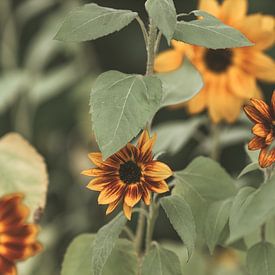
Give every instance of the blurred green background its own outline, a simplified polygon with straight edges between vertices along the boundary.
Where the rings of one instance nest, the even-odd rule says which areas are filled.
[[[92,42],[79,44],[59,42],[52,40],[66,13],[74,7],[92,1],[62,0],[0,0],[0,136],[11,131],[19,132],[29,140],[45,158],[48,167],[50,182],[47,205],[42,221],[41,239],[45,245],[45,253],[21,265],[20,275],[59,275],[64,253],[69,243],[76,235],[86,232],[95,232],[111,218],[104,215],[105,208],[96,204],[97,193],[89,191],[84,187],[88,180],[80,175],[80,171],[90,166],[87,157],[88,152],[98,150],[92,131],[89,112],[89,93],[94,80],[100,72],[113,69],[129,73],[144,73],[146,58],[145,49],[141,32],[136,22],[119,32]],[[233,176],[237,175],[246,164],[244,145],[249,136],[249,131],[245,135],[243,130],[249,129],[249,124],[244,120],[232,126],[224,126],[224,134],[227,138],[223,145],[221,163]],[[161,157],[174,169],[182,169],[198,154],[207,154],[209,142],[207,127],[202,127],[200,137],[193,136],[176,154],[166,154]],[[144,0],[98,0],[94,2],[104,6],[138,11],[141,17],[146,21],[146,14],[144,8]],[[182,121],[188,117],[184,110],[171,110],[163,109],[156,116],[155,125],[171,121]],[[274,0],[250,0],[249,13],[258,12],[275,15]],[[177,236],[168,225],[167,221],[162,214],[155,232],[155,238],[177,240]],[[175,0],[177,12],[187,12],[197,8],[197,0]],[[265,93],[266,98],[270,98],[273,86],[260,83]],[[163,39],[161,49],[169,47]],[[254,175],[246,180],[252,182],[258,175]],[[275,50],[271,49],[270,54],[275,58]],[[191,274],[205,274],[203,270]],[[219,271],[214,274],[226,274]],[[228,274],[238,274],[234,271]]]

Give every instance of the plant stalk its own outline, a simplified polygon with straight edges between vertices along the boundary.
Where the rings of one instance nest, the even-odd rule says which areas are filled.
[[[151,75],[153,74],[153,70],[155,57],[155,47],[157,36],[157,28],[153,23],[151,19],[150,19],[148,35],[147,52],[147,60],[146,75]]]
[[[220,157],[220,129],[218,124],[213,124],[212,122],[211,127],[211,136],[212,146],[210,154],[210,156],[213,160],[218,161]]]

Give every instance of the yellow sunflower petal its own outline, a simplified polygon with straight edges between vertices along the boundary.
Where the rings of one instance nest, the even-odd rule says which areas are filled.
[[[131,220],[132,212],[132,207],[128,206],[124,201],[123,208],[124,214],[128,220]]]
[[[124,200],[127,205],[131,207],[134,207],[140,200],[142,196],[142,192],[139,186],[139,184],[129,184],[126,189],[125,196]]]
[[[144,202],[146,205],[150,205],[151,201],[151,193],[148,189],[148,188],[143,185],[143,193],[142,198]]]
[[[156,193],[164,193],[169,191],[169,187],[166,182],[167,181],[161,180],[163,181],[153,182],[147,183],[148,188],[152,191]]]
[[[109,204],[106,211],[106,215],[107,215],[114,211],[114,210],[118,205],[120,201],[121,200],[118,200]]]
[[[153,157],[153,155],[152,150],[157,138],[156,132],[152,138],[147,141],[140,149],[140,160],[143,162],[147,162],[152,161]]]
[[[222,100],[221,108],[223,116],[228,123],[234,123],[238,118],[239,117],[242,105],[242,100],[234,95],[226,91],[225,94],[226,92],[223,102]]]
[[[138,142],[138,144],[137,144],[140,149],[141,149],[144,144],[148,141],[150,140],[150,138],[149,134],[147,130],[143,130],[143,131],[140,136]]]
[[[172,71],[178,69],[181,65],[183,61],[183,54],[178,51],[172,49],[163,52],[159,54],[156,58],[154,66],[154,70],[157,72],[167,72]]]
[[[220,13],[221,18],[229,24],[231,23],[238,22],[244,18],[247,12],[248,6],[248,1],[246,0],[224,0],[224,1],[221,7],[221,15]]]
[[[99,196],[98,199],[98,204],[109,204],[115,201],[120,199],[123,194],[125,189],[125,185],[124,184],[119,182],[120,183],[115,184],[111,186],[108,186],[101,191]]]
[[[193,114],[198,113],[202,111],[206,108],[207,104],[207,88],[205,87],[194,97],[189,101],[187,103],[189,113]]]
[[[109,184],[110,185],[112,181],[112,178],[110,178],[98,177],[90,181],[88,185],[86,187],[91,190],[96,191],[101,191],[103,190],[105,186]]]
[[[253,134],[262,138],[264,138],[268,135],[269,131],[266,128],[264,124],[258,123],[257,124],[256,123],[252,129]]]
[[[94,153],[89,153],[88,155],[89,159],[97,166],[100,167],[104,166],[101,164],[103,163],[102,154],[98,152],[92,152]]]
[[[169,178],[173,173],[171,169],[165,164],[161,162],[157,161],[153,161],[145,165],[144,171],[144,175],[148,178],[153,181],[160,181]]]
[[[207,12],[213,15],[218,16],[218,15],[220,11],[220,6],[217,0],[200,0],[199,3],[199,10],[202,10]]]
[[[275,117],[275,91],[273,91],[271,103],[272,105],[271,104],[273,111]],[[275,120],[274,123],[275,125]]]

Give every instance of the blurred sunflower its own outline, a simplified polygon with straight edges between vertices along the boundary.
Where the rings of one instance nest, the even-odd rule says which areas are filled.
[[[147,131],[143,131],[136,146],[129,143],[114,155],[103,161],[101,153],[90,153],[88,158],[98,167],[82,171],[82,174],[88,176],[95,177],[87,186],[90,190],[101,191],[98,200],[98,204],[109,204],[106,213],[107,214],[111,213],[118,205],[120,201],[123,201],[123,208],[125,216],[130,220],[131,218],[132,208],[142,199],[146,205],[149,205],[151,201],[151,192],[162,193],[169,191],[169,187],[164,180],[172,175],[171,169],[165,164],[161,162],[153,160],[152,148],[156,139],[156,135],[151,139]]]
[[[20,194],[12,194],[0,198],[0,274],[5,275],[16,275],[17,273],[15,265],[17,261],[21,261],[26,259],[36,254],[41,251],[42,247],[40,243],[36,240],[38,232],[38,226],[34,224],[27,224],[26,222],[29,212],[28,208],[22,203],[23,196]]]
[[[275,90],[273,93],[271,105],[270,108],[263,100],[257,99],[250,99],[252,105],[247,105],[244,107],[244,111],[250,119],[256,125],[252,129],[252,131],[255,136],[249,143],[248,146],[249,150],[257,150],[261,149],[259,156],[259,163],[262,168],[270,167],[275,161],[275,148],[269,148],[271,144],[275,143]]]
[[[226,0],[220,5],[217,0],[201,0],[199,3],[199,9],[210,13],[218,18],[226,24],[231,26],[241,31],[251,41],[256,44],[254,46],[241,48],[212,50],[175,41],[172,41],[173,49],[160,53],[156,59],[155,68],[155,72],[165,72],[177,69],[181,66],[184,56],[188,57],[201,73],[204,79],[204,87],[201,92],[187,103],[187,108],[191,114],[197,113],[207,109],[213,122],[217,123],[222,120],[232,123],[237,119],[240,113],[241,107],[249,98],[253,97],[260,98],[262,93],[257,85],[256,79],[269,82],[275,82],[275,62],[263,52],[274,44],[275,38],[275,22],[273,17],[259,14],[247,15],[248,4],[248,0]]]

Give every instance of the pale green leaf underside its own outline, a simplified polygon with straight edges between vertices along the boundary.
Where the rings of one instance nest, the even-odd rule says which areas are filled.
[[[179,259],[176,253],[164,248],[157,244],[155,244],[144,257],[142,265],[141,274],[142,275],[156,274],[161,275],[181,275],[181,267]]]
[[[173,39],[181,41],[191,44],[205,47],[215,49],[229,48],[251,46],[253,45],[241,32],[235,29],[224,24],[219,20],[215,17],[203,11],[194,11],[190,13],[204,18],[199,19],[188,22],[184,21],[177,22],[177,26]]]
[[[0,197],[7,194],[14,193],[23,193],[25,197],[24,202],[30,209],[30,217],[31,223],[35,218],[35,213],[39,208],[43,209],[46,201],[46,195],[48,184],[48,178],[46,168],[46,166],[42,157],[28,142],[19,135],[15,133],[9,133],[0,140],[0,182],[1,186],[0,191]]]
[[[186,58],[182,66],[178,70],[168,73],[157,74],[162,82],[163,86],[163,90],[164,94],[162,102],[162,106],[165,106],[177,104],[185,102],[189,100],[197,94],[201,90],[203,86],[203,82],[202,78],[200,74],[187,58]]]
[[[92,262],[91,271],[91,275],[101,275],[104,267],[117,241],[122,230],[126,223],[126,219],[122,212],[111,221],[100,229],[97,234],[92,246],[93,251],[90,257],[92,257],[91,264]]]
[[[83,234],[74,239],[67,250],[62,266],[61,275],[73,275],[77,274],[86,275],[91,275],[91,262],[90,257],[93,252],[93,243],[97,235],[91,234]],[[109,258],[103,268],[102,275],[111,275],[115,274],[126,275],[136,275],[137,265],[137,256],[134,250],[133,244],[127,240],[123,239],[120,239],[115,246]]]
[[[173,227],[176,231],[184,243],[187,248],[189,257],[190,258],[195,246],[196,236],[196,232],[195,223],[192,212],[189,206],[184,199],[185,198],[175,195],[163,198],[162,198],[160,202],[166,213],[166,214],[170,221]]]
[[[251,275],[271,275],[275,274],[275,247],[273,244],[265,242],[261,242],[250,248],[247,254],[247,264],[249,271]]]
[[[147,0],[145,4],[146,9],[150,17],[160,30],[165,36],[168,42],[169,45],[171,40],[175,31],[177,22],[177,16],[176,11],[173,0]]]
[[[161,82],[157,77],[153,76],[130,75],[115,71],[109,71],[99,76],[92,89],[91,96],[91,110],[93,127],[99,147],[103,155],[104,159],[110,156],[119,150],[138,134],[140,130],[144,128],[147,123],[159,109],[162,97],[162,89]]]
[[[129,10],[120,10],[109,8],[99,6],[95,4],[88,4],[77,8],[70,12],[61,26],[55,38],[55,39],[65,41],[74,42],[78,42],[92,40],[102,37],[119,30],[126,26],[137,17],[137,13],[133,12]]]
[[[229,223],[230,229],[230,236],[229,243],[234,241],[252,232],[262,225],[266,221],[274,214],[275,207],[274,203],[275,191],[275,178],[273,177],[266,183],[256,190],[250,187],[246,187],[242,188],[234,199],[230,215]]]
[[[238,177],[239,178],[240,178],[245,175],[253,171],[260,169],[260,167],[258,163],[259,162],[254,162],[256,163],[251,163],[246,166],[241,172]]]

